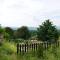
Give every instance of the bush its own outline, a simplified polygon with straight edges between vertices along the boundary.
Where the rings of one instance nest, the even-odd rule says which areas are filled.
[[[0,53],[5,54],[11,54],[16,53],[16,48],[14,44],[7,42],[6,43],[4,42],[2,46],[0,48]]]
[[[25,40],[23,39],[15,39],[14,41],[17,43],[21,43]]]
[[[40,44],[38,48],[37,55],[37,57],[43,59],[44,58],[43,53],[44,50],[42,44]]]

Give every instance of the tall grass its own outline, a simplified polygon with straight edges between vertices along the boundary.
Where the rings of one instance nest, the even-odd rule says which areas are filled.
[[[37,54],[38,55],[38,53],[40,53],[39,54],[43,51],[44,51],[43,55],[44,55],[43,59],[44,57],[44,60],[60,60],[60,46],[58,47],[56,47],[52,46],[54,47],[50,47],[46,50],[41,50],[43,49],[40,48],[41,51],[39,52],[37,53],[37,52],[32,52],[32,51],[27,53],[21,54],[17,54],[16,52],[17,48],[16,50],[16,44],[11,42],[4,42],[2,46],[0,46],[0,60],[41,60],[41,58],[38,58]],[[42,54],[41,55],[42,57]]]

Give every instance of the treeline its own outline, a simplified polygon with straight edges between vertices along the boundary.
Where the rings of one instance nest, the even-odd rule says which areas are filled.
[[[56,27],[56,26],[53,25],[51,21],[50,23],[50,20],[46,20],[46,21],[41,24],[43,25],[39,25],[39,28],[38,26],[37,31],[31,30],[29,30],[27,26],[20,26],[22,27],[15,29],[17,30],[13,30],[11,27],[7,27],[3,28],[0,26],[0,33],[3,33],[4,34],[4,38],[8,40],[22,39],[25,40],[31,39],[35,39],[45,41],[49,41],[49,42],[53,41],[57,41],[59,37],[60,31],[60,30],[58,31]]]
[[[17,39],[18,40],[19,39],[23,40],[27,40],[32,38],[33,39],[32,37],[36,38],[34,36],[36,35],[36,31],[34,30],[29,30],[27,26],[22,26],[18,28],[15,30],[14,29],[10,27],[4,27],[3,29],[1,25],[0,27],[0,35],[2,33],[3,34],[5,39],[11,41]]]
[[[15,30],[10,27],[6,27],[4,28],[5,32],[5,38],[12,39],[22,39],[26,40],[30,38],[32,34],[31,33],[31,32],[28,28],[27,26],[23,26],[19,28],[16,29],[18,30]]]

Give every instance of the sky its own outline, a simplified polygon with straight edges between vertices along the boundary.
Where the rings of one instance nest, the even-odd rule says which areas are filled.
[[[50,19],[53,23],[54,25],[59,26],[60,26],[60,0],[0,0],[0,24],[3,26],[17,27],[23,26],[36,27],[42,24],[42,22],[43,22],[48,19]]]

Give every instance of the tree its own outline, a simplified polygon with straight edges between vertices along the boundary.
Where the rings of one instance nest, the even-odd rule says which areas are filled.
[[[0,24],[0,47],[2,45],[4,36],[4,30]]]
[[[3,34],[4,30],[0,24],[0,34]]]
[[[57,41],[59,36],[58,32],[56,28],[52,23],[52,22],[49,21],[51,20],[46,20],[46,21],[42,23],[42,26],[41,24],[37,30],[37,34],[38,40],[47,41],[48,42],[52,42]]]
[[[5,27],[5,32],[11,37],[9,38],[13,38],[14,32],[14,30],[13,29],[9,27]]]
[[[27,39],[30,37],[30,33],[27,27],[26,26],[22,26],[22,27],[17,29],[16,33],[15,33],[17,38],[21,38],[26,40]]]
[[[4,38],[7,40],[9,40],[10,36],[9,34],[5,32],[4,34]]]

